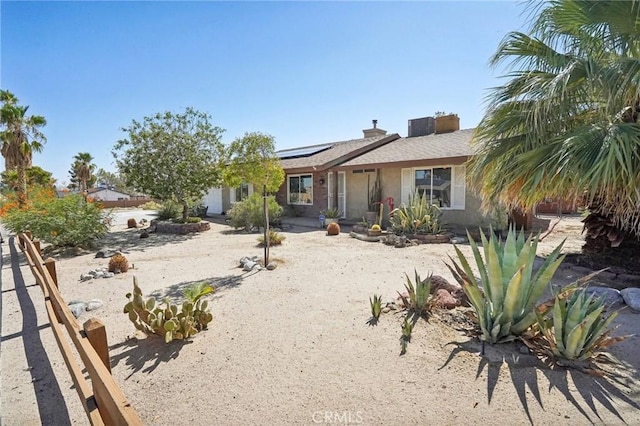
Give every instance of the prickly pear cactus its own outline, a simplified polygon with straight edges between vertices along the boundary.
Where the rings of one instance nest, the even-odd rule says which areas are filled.
[[[183,303],[180,312],[177,305],[171,303],[169,299],[165,298],[161,307],[157,304],[156,299],[152,297],[145,301],[142,296],[142,292],[138,285],[137,278],[133,277],[133,292],[126,295],[128,302],[124,307],[124,311],[137,329],[147,334],[156,334],[164,337],[164,341],[168,343],[175,339],[186,339],[205,329],[213,318],[208,309],[208,302],[204,300],[199,300],[194,304],[188,300]]]

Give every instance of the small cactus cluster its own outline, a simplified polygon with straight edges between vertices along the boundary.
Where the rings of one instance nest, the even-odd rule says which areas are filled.
[[[126,257],[121,254],[116,254],[111,257],[109,261],[108,268],[109,272],[118,273],[123,273],[128,271],[129,267],[128,261],[127,261]]]
[[[127,222],[127,227],[130,228],[137,228],[137,221],[133,218],[129,218]]]
[[[169,299],[165,298],[163,307],[158,305],[155,298],[151,297],[145,301],[142,296],[142,292],[138,285],[136,276],[133,280],[134,291],[125,295],[130,301],[124,306],[124,311],[137,329],[148,334],[156,334],[164,337],[167,344],[175,339],[186,339],[207,328],[213,317],[208,308],[208,300],[198,300],[195,304],[190,301],[184,301],[180,313],[177,305],[170,303]]]

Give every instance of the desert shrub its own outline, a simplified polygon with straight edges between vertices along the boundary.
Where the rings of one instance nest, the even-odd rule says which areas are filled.
[[[157,218],[160,220],[170,220],[176,218],[181,212],[181,208],[177,203],[170,201],[166,201],[168,202],[163,203],[160,209],[158,209]]]
[[[269,231],[269,245],[272,246],[281,245],[282,243],[286,238],[286,237],[280,234],[271,228]],[[258,239],[259,245],[261,246],[265,246],[264,235],[261,235]]]
[[[128,271],[129,267],[128,261],[127,261],[126,257],[120,254],[116,254],[111,257],[108,264],[108,268],[109,272],[121,272],[123,273]]]
[[[538,238],[533,236],[525,239],[524,230],[516,236],[515,230],[511,228],[504,243],[491,232],[489,241],[481,231],[483,255],[473,238],[468,234],[470,244],[480,276],[480,281],[476,277],[467,260],[460,250],[454,245],[460,264],[453,261],[453,266],[447,265],[455,278],[461,285],[475,311],[478,323],[482,331],[482,340],[495,343],[513,340],[522,334],[536,322],[536,304],[548,286],[552,277],[564,258],[560,253],[563,243],[556,247],[534,274],[533,270],[537,247]]]
[[[263,228],[264,224],[263,199],[261,194],[255,193],[243,201],[235,203],[231,210],[228,213],[231,226],[237,229],[242,228],[249,230],[255,227]],[[283,209],[277,202],[274,196],[270,194],[267,198],[269,214],[269,219],[270,223],[277,223],[282,215]]]
[[[155,201],[149,201],[139,206],[144,210],[160,210],[162,207],[163,206]]]
[[[106,234],[109,228],[110,214],[103,212],[98,204],[86,200],[80,195],[69,195],[58,199],[51,190],[40,189],[32,191],[25,205],[21,208],[11,202],[11,197],[5,199],[2,208],[2,221],[6,228],[15,233],[19,233],[29,230],[34,238],[58,247],[91,247],[92,243]]]
[[[425,193],[421,197],[417,192],[409,197],[408,205],[403,204],[399,207],[394,209],[390,214],[390,219],[392,230],[397,234],[436,234],[442,232],[444,228],[441,218],[441,213],[440,209],[437,205],[429,203]]]
[[[191,295],[196,301],[188,300],[183,302],[180,311],[178,305],[170,302],[169,298],[164,299],[164,307],[157,303],[156,299],[152,297],[145,301],[142,296],[142,292],[138,285],[136,276],[133,280],[133,292],[126,295],[128,301],[124,307],[124,311],[137,329],[147,334],[156,334],[164,337],[166,344],[176,339],[186,339],[205,329],[213,318],[208,307],[208,301],[200,298],[204,295],[212,292],[204,286],[199,292],[196,288]]]

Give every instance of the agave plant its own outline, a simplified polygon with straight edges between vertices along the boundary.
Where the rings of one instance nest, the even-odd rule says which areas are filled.
[[[629,336],[610,337],[611,332],[616,328],[607,328],[618,314],[614,312],[607,317],[602,314],[605,308],[604,297],[595,299],[594,295],[588,296],[586,291],[582,289],[574,292],[570,297],[563,299],[557,295],[553,307],[549,312],[550,315],[537,314],[537,333],[532,340],[523,340],[536,353],[554,361],[560,365],[576,367],[581,369],[590,370],[589,365],[594,361],[610,361],[603,351],[608,347],[627,338]]]
[[[416,270],[414,270],[415,278],[415,284],[410,280],[409,276],[405,273],[406,279],[405,288],[407,292],[407,296],[399,293],[399,294],[404,306],[409,310],[414,312],[419,315],[427,314],[430,312],[433,305],[431,294],[431,275],[422,280]]]
[[[407,346],[411,339],[412,332],[414,323],[408,320],[408,315],[405,315],[402,325],[402,335],[400,339],[401,345],[401,355],[404,355],[406,352]]]
[[[382,296],[374,294],[372,299],[370,296],[370,303],[372,316],[375,321],[377,321],[378,320],[381,313]]]
[[[563,242],[548,256],[538,271],[534,275],[533,270],[538,238],[531,235],[526,240],[523,230],[516,236],[515,230],[511,228],[504,243],[491,232],[489,239],[481,232],[484,260],[475,241],[468,235],[475,262],[480,274],[480,281],[475,277],[469,263],[458,247],[454,247],[461,265],[459,265],[450,257],[454,267],[447,265],[455,278],[461,285],[475,311],[482,333],[481,340],[493,343],[503,342],[513,340],[536,322],[536,303],[543,294],[556,270],[564,259],[560,254]]]
[[[418,192],[409,196],[409,201],[407,205],[404,204],[399,207],[394,209],[390,214],[390,220],[393,231],[397,233],[410,234],[435,234],[441,232],[443,228],[440,218],[441,214],[439,207],[428,202],[426,193],[421,196]]]

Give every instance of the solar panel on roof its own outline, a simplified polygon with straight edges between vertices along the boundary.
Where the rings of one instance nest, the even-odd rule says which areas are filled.
[[[318,146],[299,148],[298,149],[284,150],[276,152],[276,153],[280,159],[294,158],[307,157],[312,155],[323,151],[330,148],[333,145],[321,145],[323,146]]]

